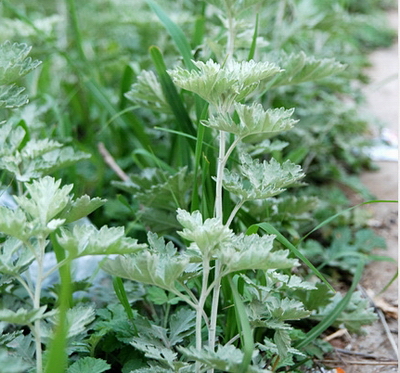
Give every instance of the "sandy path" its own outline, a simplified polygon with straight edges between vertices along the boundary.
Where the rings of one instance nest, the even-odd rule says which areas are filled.
[[[399,111],[398,70],[399,66],[398,57],[398,42],[390,48],[378,50],[371,54],[370,59],[372,66],[368,72],[372,82],[365,90],[367,110],[380,121],[384,124],[388,132],[394,139],[398,137]],[[378,172],[370,172],[362,175],[361,180],[378,199],[389,200],[398,200],[398,161],[392,161],[382,161],[376,162],[380,168]],[[374,221],[379,233],[387,239],[388,250],[382,251],[383,255],[387,255],[397,260],[398,256],[397,204],[382,204],[374,204],[369,207],[374,213]],[[395,273],[397,266],[374,262],[364,276],[364,283],[374,290],[379,291]],[[392,301],[397,301],[398,295],[397,281],[388,290],[384,295]],[[388,19],[393,28],[397,28],[398,20],[397,11],[389,14]]]
[[[372,66],[367,72],[371,79],[371,83],[363,90],[367,100],[365,110],[376,118],[386,127],[388,132],[393,139],[398,138],[399,106],[398,71],[399,67],[398,58],[398,43],[389,48],[378,50],[370,55]],[[382,235],[386,240],[388,248],[375,253],[388,256],[398,261],[398,209],[396,203],[379,203],[366,207],[373,212],[374,217],[371,225],[375,227],[378,234]],[[377,199],[390,200],[398,200],[398,164],[397,160],[376,162],[381,170],[363,174],[361,178],[363,183],[367,186]],[[368,336],[349,339],[346,348],[359,353],[392,359],[396,359],[396,353],[389,341],[388,334],[384,329],[384,324],[380,320],[366,329]],[[370,264],[366,270],[362,280],[362,287],[375,294],[380,292],[396,273],[397,264],[388,262],[376,262]],[[378,361],[369,360],[376,365],[342,365],[347,373],[398,372],[398,367],[391,365],[384,365]],[[398,301],[398,284],[396,280],[381,296],[388,304],[396,306]],[[386,317],[388,325],[395,342],[398,340],[398,327],[397,320]],[[395,30],[398,24],[398,12],[393,12],[388,15],[388,20]],[[364,359],[360,356],[346,357],[345,360],[360,361]]]

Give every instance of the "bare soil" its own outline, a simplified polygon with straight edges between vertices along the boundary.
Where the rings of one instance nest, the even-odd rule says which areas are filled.
[[[397,263],[385,261],[375,261],[368,265],[362,279],[360,289],[366,292],[370,298],[372,306],[378,310],[381,319],[372,325],[366,328],[367,335],[361,337],[351,336],[345,332],[336,340],[336,346],[341,346],[330,358],[332,367],[340,367],[347,373],[398,372],[398,366],[398,325],[397,312],[399,289],[396,279],[383,293],[379,294],[396,274]],[[365,88],[366,101],[365,110],[385,126],[392,139],[398,138],[399,109],[398,78],[398,42],[390,48],[378,50],[370,55],[371,67],[366,71],[372,81]],[[398,262],[398,203],[377,203],[365,206],[372,214],[371,225],[377,233],[385,238],[387,243],[387,249],[376,251],[375,254],[388,256]],[[378,200],[398,200],[398,160],[378,161],[379,171],[364,173],[361,177],[362,181]],[[398,13],[394,11],[388,14],[388,21],[393,28],[398,29]],[[379,131],[377,126],[373,132],[377,135]],[[330,341],[335,346],[335,340]]]

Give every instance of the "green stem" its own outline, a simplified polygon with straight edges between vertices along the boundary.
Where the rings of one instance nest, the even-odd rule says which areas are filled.
[[[39,309],[40,307],[41,290],[43,278],[43,272],[44,256],[46,244],[46,241],[44,237],[40,237],[38,242],[39,248],[37,258],[37,262],[38,266],[35,287],[33,302],[33,309]],[[37,373],[42,373],[43,369],[42,355],[42,351],[41,328],[41,321],[37,319],[34,323],[34,332],[36,352],[36,367]]]
[[[216,183],[216,193],[215,210],[215,214],[216,218],[222,220],[223,216],[222,201],[222,186],[224,167],[226,162],[225,151],[225,138],[226,134],[224,131],[220,131],[219,146],[219,154],[217,170]]]
[[[178,290],[176,289],[166,289],[168,290],[172,292],[172,293],[176,295],[180,298],[190,306],[194,309],[197,310],[198,306],[198,304],[194,302],[193,301]]]
[[[229,227],[233,220],[236,215],[236,214],[243,205],[246,200],[242,199],[239,203],[237,203],[235,207],[232,211],[226,223],[226,226]]]
[[[221,264],[219,260],[216,260],[215,264],[214,279],[215,284],[213,290],[212,304],[211,307],[210,324],[208,337],[209,341],[209,347],[211,351],[215,351],[216,337],[217,321],[220,292],[221,282]],[[215,369],[211,369],[208,373],[213,373]]]
[[[201,292],[198,304],[196,311],[196,348],[199,352],[202,348],[202,327],[204,308],[205,302],[207,298],[207,288],[209,276],[210,269],[208,257],[203,258],[203,270],[202,285]],[[200,373],[200,362],[196,361],[195,368],[196,373]]]
[[[34,298],[34,294],[28,284],[20,275],[16,275],[16,278],[23,287],[24,287],[32,301],[33,303]]]
[[[233,151],[237,145],[242,139],[241,137],[236,137],[235,139],[230,146],[226,152],[226,153],[222,161],[224,168],[228,159]]]

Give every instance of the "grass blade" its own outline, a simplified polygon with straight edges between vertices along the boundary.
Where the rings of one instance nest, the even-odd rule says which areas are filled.
[[[395,200],[372,200],[364,202],[363,202],[347,209],[343,210],[336,214],[328,218],[319,224],[313,229],[301,238],[300,242],[304,240],[306,238],[311,234],[319,229],[332,221],[339,216],[347,212],[364,205],[375,203],[396,203],[399,201]]]
[[[390,286],[398,277],[398,269],[392,278],[382,289],[377,295],[380,295],[386,291]],[[394,261],[396,262],[395,259]]]
[[[204,142],[205,127],[200,122],[201,119],[206,117],[208,112],[208,105],[204,105],[203,112],[200,117],[198,126],[196,144],[195,152],[194,175],[194,183],[192,195],[191,211],[199,210],[199,205],[198,182],[198,173],[201,168],[204,173],[204,167],[202,167],[201,162],[202,158],[201,157],[203,150],[203,146],[206,145]]]
[[[54,337],[50,343],[47,354],[47,361],[44,373],[61,373],[65,372],[68,357],[67,352],[67,336],[68,332],[67,327],[67,311],[72,305],[72,291],[71,286],[72,282],[71,273],[70,262],[68,262],[59,268],[60,280],[60,290],[58,302],[58,312],[59,310],[58,324],[55,328]],[[65,252],[57,242],[56,233],[54,231],[50,236],[50,237],[58,263],[65,259]]]
[[[275,228],[271,224],[267,223],[260,223],[255,225],[259,227],[269,234],[273,234],[276,235],[278,241],[282,243],[286,247],[297,257],[307,265],[317,277],[318,277],[328,286],[330,290],[335,291],[333,288],[325,278],[311,262],[291,243]],[[249,229],[254,230],[253,225]]]
[[[243,347],[242,349],[244,353],[243,361],[238,373],[246,373],[251,361],[254,348],[254,344],[252,332],[250,324],[244,304],[241,298],[237,289],[237,281],[238,275],[233,281],[230,275],[228,278],[235,304],[236,317],[239,322],[238,328],[241,333],[241,339]]]
[[[247,59],[251,61],[254,57],[256,48],[258,32],[259,16],[257,13],[256,18],[255,28],[254,31],[252,41]]]
[[[159,48],[155,46],[151,46],[149,50],[152,59],[159,77],[163,92],[173,112],[180,130],[195,137],[196,133],[192,122],[179,95],[175,85],[166,70],[166,66],[161,52]]]
[[[114,290],[126,313],[129,320],[132,321],[132,325],[136,332],[136,328],[133,322],[134,319],[134,315],[127,296],[123,283],[122,279],[119,277],[113,277],[113,284]]]
[[[180,27],[173,22],[167,15],[155,2],[151,0],[147,0],[147,2],[150,7],[158,17],[163,24],[174,41],[177,47],[183,58],[184,62],[186,66],[189,70],[196,69],[196,68],[192,61],[193,58],[190,45]]]

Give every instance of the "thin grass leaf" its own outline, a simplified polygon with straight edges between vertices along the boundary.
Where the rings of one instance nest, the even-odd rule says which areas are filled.
[[[305,235],[300,239],[300,242],[304,240],[310,235],[314,232],[326,225],[335,219],[339,216],[356,208],[365,205],[375,203],[398,203],[398,201],[396,200],[371,200],[356,205],[349,208],[341,211],[334,215],[328,218],[319,224],[313,229]]]
[[[152,151],[148,151],[142,148],[141,148],[134,150],[132,153],[133,156],[138,155],[142,155],[141,159],[148,159],[152,162],[147,164],[151,166],[149,167],[154,167],[156,166],[163,170],[164,170],[172,174],[174,174],[177,172],[175,168],[172,167],[167,163],[158,158]]]
[[[205,26],[205,19],[204,15],[201,15],[197,17],[197,18],[194,25],[194,30],[192,38],[192,42],[191,44],[193,48],[202,44],[203,43]]]
[[[243,347],[242,350],[244,354],[242,363],[238,372],[239,373],[246,373],[249,366],[251,362],[252,356],[254,349],[254,344],[253,335],[250,324],[244,304],[238,292],[237,287],[237,283],[238,277],[237,275],[233,281],[231,275],[228,278],[235,304],[235,308],[236,318],[239,322],[238,328],[241,333],[241,339]]]
[[[128,100],[125,95],[125,93],[129,91],[133,80],[134,73],[132,67],[128,64],[127,64],[124,70],[121,80],[120,88],[119,103],[119,107],[121,110],[125,108],[126,108],[127,104],[128,104]]]
[[[210,145],[204,143],[205,128],[203,125],[198,125],[197,134],[195,153],[194,174],[194,183],[192,195],[191,212],[195,211],[195,210],[199,209],[198,179],[197,177],[200,169],[204,170],[201,164],[201,160],[202,160],[201,156],[203,151],[203,145]],[[208,104],[204,104],[203,110],[201,114],[201,118],[199,118],[199,124],[202,119],[207,117],[208,113]]]
[[[398,270],[396,270],[396,272],[394,276],[392,278],[383,288],[377,295],[380,295],[385,292],[398,277]]]
[[[67,366],[67,361],[68,357],[67,350],[68,329],[67,324],[67,311],[72,305],[72,296],[70,263],[67,263],[59,269],[61,281],[61,288],[59,296],[58,319],[58,324],[55,329],[54,338],[51,340],[48,352],[48,358],[44,373],[64,373]],[[65,252],[57,242],[55,235],[53,231],[52,237],[52,241],[58,262],[60,262],[65,256]]]
[[[298,349],[305,347],[319,336],[329,327],[332,325],[346,307],[350,300],[361,278],[364,269],[365,263],[362,258],[358,263],[351,287],[347,293],[343,298],[337,305],[333,311],[323,320],[306,334],[305,338],[298,343],[296,343],[294,347]]]
[[[248,56],[247,60],[249,61],[253,59],[254,57],[256,48],[258,31],[259,19],[259,15],[257,12],[256,18],[255,27],[253,35],[252,42],[250,47]]]
[[[114,290],[125,311],[127,315],[129,320],[133,321],[134,317],[132,309],[129,303],[129,301],[124,287],[122,279],[119,277],[114,277],[113,280],[113,284]],[[136,333],[137,330],[135,325],[132,321],[132,325]]]
[[[214,207],[215,203],[215,188],[212,179],[208,176],[211,174],[210,167],[211,162],[204,153],[203,155],[202,170],[202,181],[201,185],[203,186],[202,190],[201,207],[201,211],[204,218],[208,218],[213,216]]]
[[[155,2],[151,0],[147,0],[147,2],[150,7],[158,17],[163,24],[174,41],[178,49],[182,56],[186,66],[189,70],[196,69],[196,68],[192,61],[193,58],[190,45],[180,27],[173,22],[161,8]]]
[[[145,132],[143,124],[139,121],[137,117],[130,112],[129,121],[120,116],[118,111],[110,100],[109,98],[109,94],[105,92],[104,88],[99,85],[92,79],[87,80],[87,76],[84,80],[84,84],[91,94],[96,103],[101,107],[106,110],[111,117],[115,118],[115,122],[116,128],[125,128],[130,127],[135,132],[135,136],[132,140],[137,147],[149,148],[148,147],[151,143],[148,136]],[[74,69],[78,69],[78,66],[73,65]],[[67,61],[72,64],[73,64],[73,61]]]
[[[268,234],[272,234],[276,235],[276,239],[289,249],[312,270],[312,272],[326,284],[331,291],[336,292],[333,288],[325,278],[311,262],[292,244],[276,229],[272,225],[268,223],[260,223],[255,225],[266,231]],[[248,229],[254,230],[253,225]]]
[[[172,110],[176,119],[177,124],[179,129],[195,137],[196,133],[191,120],[189,116],[179,95],[175,85],[166,70],[166,66],[162,55],[160,50],[158,47],[152,46],[149,51],[157,72],[159,76],[164,95]],[[193,144],[188,144],[193,148],[194,148]]]
[[[198,134],[197,137],[195,136],[190,135],[181,131],[177,131],[172,129],[155,126],[154,129],[161,131],[163,131],[168,133],[172,133],[182,137],[185,137],[192,140],[196,142],[200,142],[199,136],[203,136],[200,134]],[[209,143],[203,142],[204,143],[200,144],[201,146],[203,145],[206,147],[215,151],[217,150],[217,147]]]

